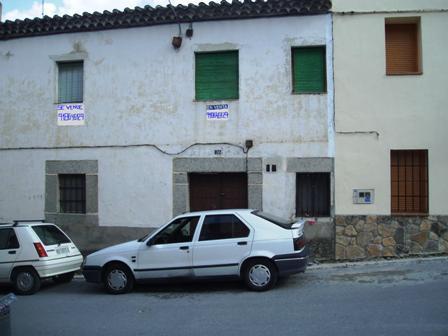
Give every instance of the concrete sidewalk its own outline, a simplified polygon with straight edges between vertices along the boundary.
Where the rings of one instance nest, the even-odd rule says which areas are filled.
[[[333,262],[319,263],[313,264],[308,266],[307,270],[314,270],[332,268],[349,268],[378,265],[391,265],[398,264],[403,265],[439,261],[443,263],[448,263],[448,255],[443,255],[441,256],[426,256],[405,258],[389,259],[362,260],[358,261],[351,261]]]

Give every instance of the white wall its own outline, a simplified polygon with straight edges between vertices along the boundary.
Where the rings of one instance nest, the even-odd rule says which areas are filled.
[[[228,142],[243,145],[246,139],[253,139],[255,146],[250,152],[251,157],[330,157],[334,155],[333,132],[333,101],[331,23],[330,15],[194,23],[194,35],[191,39],[185,38],[179,51],[171,47],[171,37],[177,34],[178,25],[171,25],[14,39],[0,42],[0,148],[154,144],[170,152],[176,152],[196,142]],[[172,212],[172,158],[149,147],[140,149],[26,150],[0,151],[0,178],[6,187],[0,189],[0,218],[43,217],[45,160],[99,159],[99,216],[101,225],[153,226],[168,219]],[[239,99],[230,101],[230,120],[222,122],[209,122],[205,116],[205,102],[195,102],[194,97],[194,51],[239,49]],[[84,63],[84,101],[87,118],[85,127],[57,127],[56,122],[56,64],[51,57],[83,52],[86,56]],[[293,95],[291,81],[291,46],[327,45],[327,94]],[[278,174],[264,175],[263,204],[266,210],[290,217],[295,211],[295,183],[285,164]],[[181,155],[190,156],[214,157],[213,149],[222,148],[224,157],[244,156],[240,150],[222,145],[206,147],[194,147]]]
[[[405,11],[412,11],[433,10],[448,9],[448,0],[371,0],[332,0],[332,12],[374,12],[372,11],[380,12]]]
[[[430,11],[425,13],[419,12],[341,15],[334,15],[335,91],[336,134],[335,183],[336,214],[390,214],[390,149],[428,149],[429,173],[429,214],[448,214],[445,192],[448,188],[446,173],[448,169],[448,136],[446,130],[448,123],[447,105],[448,67],[446,60],[448,56],[448,12]],[[385,18],[397,16],[421,16],[422,50],[422,75],[400,76],[385,76],[385,41],[384,30]],[[352,190],[356,188],[375,188],[375,203],[371,205],[352,205]],[[405,2],[389,2],[394,4],[393,9],[406,10],[410,8],[431,8],[442,7],[442,3],[437,1],[424,2],[407,1]],[[352,10],[379,10],[376,2],[355,2],[365,4],[356,6],[354,2],[350,2],[353,6]],[[334,10],[343,10],[348,11],[351,7],[344,1],[334,1]],[[378,137],[373,134],[343,134],[339,132],[356,132],[374,131],[379,133]],[[381,2],[383,10],[393,8]]]

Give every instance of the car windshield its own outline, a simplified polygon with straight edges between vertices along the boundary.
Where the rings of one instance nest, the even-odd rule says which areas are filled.
[[[69,238],[58,228],[56,226],[50,225],[40,225],[38,226],[33,226],[32,228],[38,236],[44,245],[53,245],[58,244],[69,243],[71,242]]]
[[[252,214],[273,223],[286,229],[290,229],[292,225],[292,224],[296,223],[293,221],[284,219],[268,213],[262,211],[256,210],[252,212]]]

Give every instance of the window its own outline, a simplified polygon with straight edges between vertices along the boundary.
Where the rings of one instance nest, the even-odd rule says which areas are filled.
[[[290,229],[295,222],[295,220],[291,221],[292,220],[286,220],[284,219],[263,211],[256,210],[250,213],[252,214],[270,222],[281,227],[286,229]]]
[[[397,214],[426,214],[428,211],[428,150],[391,150],[391,212]]]
[[[7,229],[0,229],[0,250],[3,249],[15,249],[19,248],[19,243],[18,241],[14,230],[9,228]]]
[[[224,51],[226,52],[196,53],[195,56],[195,78],[196,100],[211,100],[234,99],[238,99],[239,95],[239,89],[238,82],[239,78],[238,61],[238,51]]]
[[[242,223],[236,216],[232,215],[209,215],[211,216],[206,216],[203,224],[199,240],[202,241],[222,239],[226,239],[247,237],[249,235],[250,231],[247,226]]]
[[[321,93],[326,92],[326,76],[325,47],[321,46],[317,47],[298,47],[292,49],[292,60],[293,82],[293,93]]]
[[[38,226],[33,226],[32,228],[43,243],[45,245],[53,245],[60,244],[69,243],[71,242],[69,238],[59,229],[55,226],[51,225],[40,225]]]
[[[191,242],[193,238],[195,230],[199,220],[199,215],[194,217],[186,217],[177,219],[171,223],[153,238],[153,245],[162,244],[167,244],[178,243]]]
[[[296,200],[296,215],[302,217],[326,217],[330,216],[330,173],[297,173]]]
[[[417,74],[421,73],[420,58],[420,44],[419,40],[420,32],[420,23],[419,18],[396,18],[392,19],[386,19],[385,28],[386,67],[386,75],[396,75]]]
[[[59,177],[59,194],[60,212],[65,213],[86,213],[86,176],[83,174],[60,174]]]
[[[63,63],[58,63],[58,103],[78,103],[83,101],[83,62],[65,62]]]

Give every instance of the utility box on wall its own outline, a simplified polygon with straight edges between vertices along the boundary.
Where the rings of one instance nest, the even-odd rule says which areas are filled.
[[[353,204],[370,204],[374,203],[374,189],[353,189]]]

